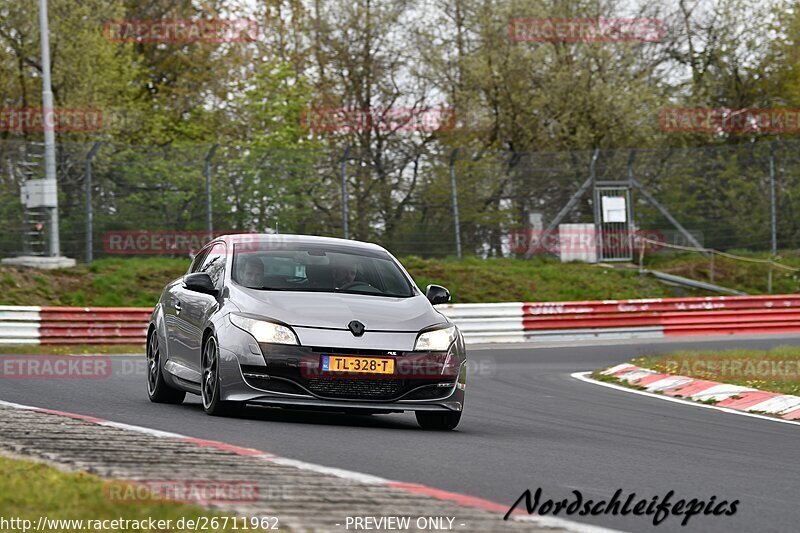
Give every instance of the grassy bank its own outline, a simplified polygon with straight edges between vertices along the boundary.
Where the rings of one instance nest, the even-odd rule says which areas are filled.
[[[538,257],[530,260],[465,258],[462,262],[451,259],[424,259],[417,257],[406,257],[401,260],[422,289],[431,282],[449,287],[455,302],[548,301],[645,298],[714,294],[669,287],[647,277],[640,277],[636,271],[579,263],[563,264],[554,259]],[[188,259],[155,258],[118,258],[104,259],[70,269],[45,271],[0,266],[0,305],[121,306],[153,306],[166,282],[183,274],[188,266]],[[767,267],[763,265],[716,258],[714,264],[714,283],[753,294],[767,293]],[[705,281],[712,279],[710,259],[697,254],[677,255],[656,254],[647,257],[646,267]],[[773,275],[773,293],[790,293],[799,291],[800,275],[774,270]],[[800,267],[800,254],[787,252],[780,257],[783,262]]]
[[[681,276],[696,280],[710,282],[750,294],[763,294],[768,292],[770,267],[764,264],[729,258],[717,255],[713,258],[694,253],[680,254],[654,254],[647,257],[645,265],[647,268]],[[784,269],[772,267],[772,294],[794,293],[800,291],[800,274]],[[789,267],[800,268],[800,250],[787,250],[782,252],[772,260]],[[734,250],[730,253],[747,259],[762,260],[769,258],[768,254]]]
[[[32,528],[36,526],[40,517],[69,520],[114,520],[118,519],[139,520],[171,520],[173,525],[170,531],[186,531],[175,527],[180,518],[193,519],[217,515],[197,506],[172,503],[156,503],[116,501],[104,495],[105,481],[95,476],[80,472],[63,472],[42,463],[0,456],[0,470],[3,474],[3,481],[0,485],[0,506],[6,519],[15,518],[32,521]],[[75,531],[81,528],[64,526],[53,530]],[[215,531],[234,531],[230,526],[224,529],[220,528]]]
[[[634,272],[576,263],[564,264],[548,259],[519,260],[515,259],[492,259],[438,260],[409,257],[401,260],[422,289],[430,283],[442,284],[451,290],[454,302],[537,301],[650,297],[671,296],[673,291],[651,279],[641,278]],[[122,259],[104,259],[70,269],[47,271],[0,267],[0,305],[116,306],[153,306],[165,283],[185,273],[188,263],[186,259],[153,258],[126,258]]]

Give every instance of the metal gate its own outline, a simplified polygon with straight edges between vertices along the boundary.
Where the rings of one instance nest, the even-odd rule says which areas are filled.
[[[594,203],[596,238],[598,257],[598,261],[633,261],[633,229],[632,222],[633,216],[631,204],[631,190],[629,184],[625,183],[621,185],[595,185],[594,190]]]

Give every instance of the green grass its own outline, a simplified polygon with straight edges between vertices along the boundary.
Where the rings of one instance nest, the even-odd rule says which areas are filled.
[[[490,259],[466,258],[460,262],[454,259],[439,260],[405,257],[401,261],[423,291],[431,283],[447,286],[453,296],[453,302],[561,301],[593,299],[621,299],[645,297],[663,297],[675,295],[671,289],[653,279],[639,276],[637,272],[580,263],[562,263],[554,259],[536,258],[530,260],[514,259]]]
[[[16,518],[31,520],[34,528],[40,516],[56,519],[109,520],[118,519],[145,520],[151,517],[156,520],[173,520],[172,531],[183,531],[173,526],[180,518],[194,519],[221,515],[196,506],[174,503],[116,502],[104,496],[105,481],[93,475],[81,472],[66,473],[42,463],[0,456],[0,470],[3,474],[3,480],[0,484],[0,508],[5,519]],[[229,524],[228,529],[217,529],[217,531],[233,531]],[[70,529],[61,529],[58,531],[73,531]],[[137,531],[152,531],[146,528]]]
[[[642,357],[631,360],[631,364],[665,373],[749,387],[761,390],[785,394],[800,395],[800,347],[790,346],[780,346],[767,351],[741,349],[718,351],[678,351],[665,355],[654,355]],[[783,367],[779,367],[777,363],[783,363]]]
[[[43,271],[0,266],[0,305],[102,306],[152,307],[157,301],[161,291],[166,283],[184,274],[188,267],[188,259],[156,258],[123,258],[101,259],[89,265],[83,264],[71,269]]]
[[[768,290],[768,280],[770,267],[768,265],[735,260],[715,255],[713,262],[713,278],[711,258],[695,253],[681,253],[679,254],[653,254],[646,256],[645,267],[651,269],[682,276],[701,281],[712,282],[718,285],[742,291],[749,294],[766,294]],[[772,294],[796,293],[800,291],[800,274],[782,269],[773,267]],[[784,250],[772,259],[781,264],[800,269],[800,250]],[[768,259],[770,254],[732,250],[731,254],[753,259]]]
[[[670,297],[714,294],[670,287],[648,277],[640,277],[636,271],[581,263],[562,263],[552,258],[535,257],[530,260],[507,258],[485,260],[473,257],[458,261],[453,258],[431,259],[410,256],[400,259],[422,289],[432,283],[446,286],[453,294],[453,302],[468,303],[515,301],[557,301]],[[0,267],[0,305],[115,306],[149,307],[154,305],[166,283],[184,274],[188,266],[188,259],[148,257],[144,258],[107,258],[73,268],[50,271],[29,270],[6,266]],[[740,263],[725,259],[715,258],[715,280],[717,284],[755,294],[765,294],[767,269],[764,265]],[[697,254],[652,254],[646,257],[646,267],[705,281],[710,280],[710,260]],[[774,270],[773,293],[800,293],[800,275]],[[800,252],[785,252],[779,257],[783,262],[800,267]]]

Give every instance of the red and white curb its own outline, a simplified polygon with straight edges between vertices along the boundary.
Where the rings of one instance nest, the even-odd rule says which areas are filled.
[[[393,481],[376,476],[344,469],[314,464],[299,460],[282,457],[255,449],[242,447],[217,441],[202,439],[144,427],[106,420],[91,416],[19,404],[0,400],[0,406],[37,412],[81,420],[103,426],[141,433],[160,438],[177,440],[205,447],[210,447],[238,455],[256,458],[278,465],[295,467],[302,470],[329,475],[365,484],[382,485],[435,499],[454,503],[463,507],[475,508],[504,515],[510,506],[480,498],[430,487],[421,484]],[[524,510],[516,509],[510,518],[515,521],[529,522],[544,528],[557,528],[576,533],[619,533],[615,530],[593,526],[551,516],[528,515]]]
[[[699,407],[708,408],[785,423],[800,424],[800,397],[758,390],[751,388],[683,376],[662,373],[627,363],[623,363],[604,370],[601,374],[614,377],[621,381],[637,388],[633,389],[625,386],[591,379],[591,372],[573,372],[572,377],[586,382],[670,401],[688,404]],[[697,403],[710,401],[715,403]]]

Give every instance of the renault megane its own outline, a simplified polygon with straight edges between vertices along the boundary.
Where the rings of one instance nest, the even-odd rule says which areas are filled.
[[[200,395],[205,412],[212,415],[230,414],[247,404],[289,408],[330,409],[349,412],[382,413],[413,411],[421,428],[451,430],[459,424],[464,402],[466,355],[463,337],[458,328],[433,306],[450,300],[448,289],[430,284],[424,295],[398,261],[381,246],[347,240],[309,236],[244,234],[223,236],[208,243],[194,258],[185,275],[167,284],[152,314],[147,331],[148,394],[152,402],[181,403],[187,392]]]

